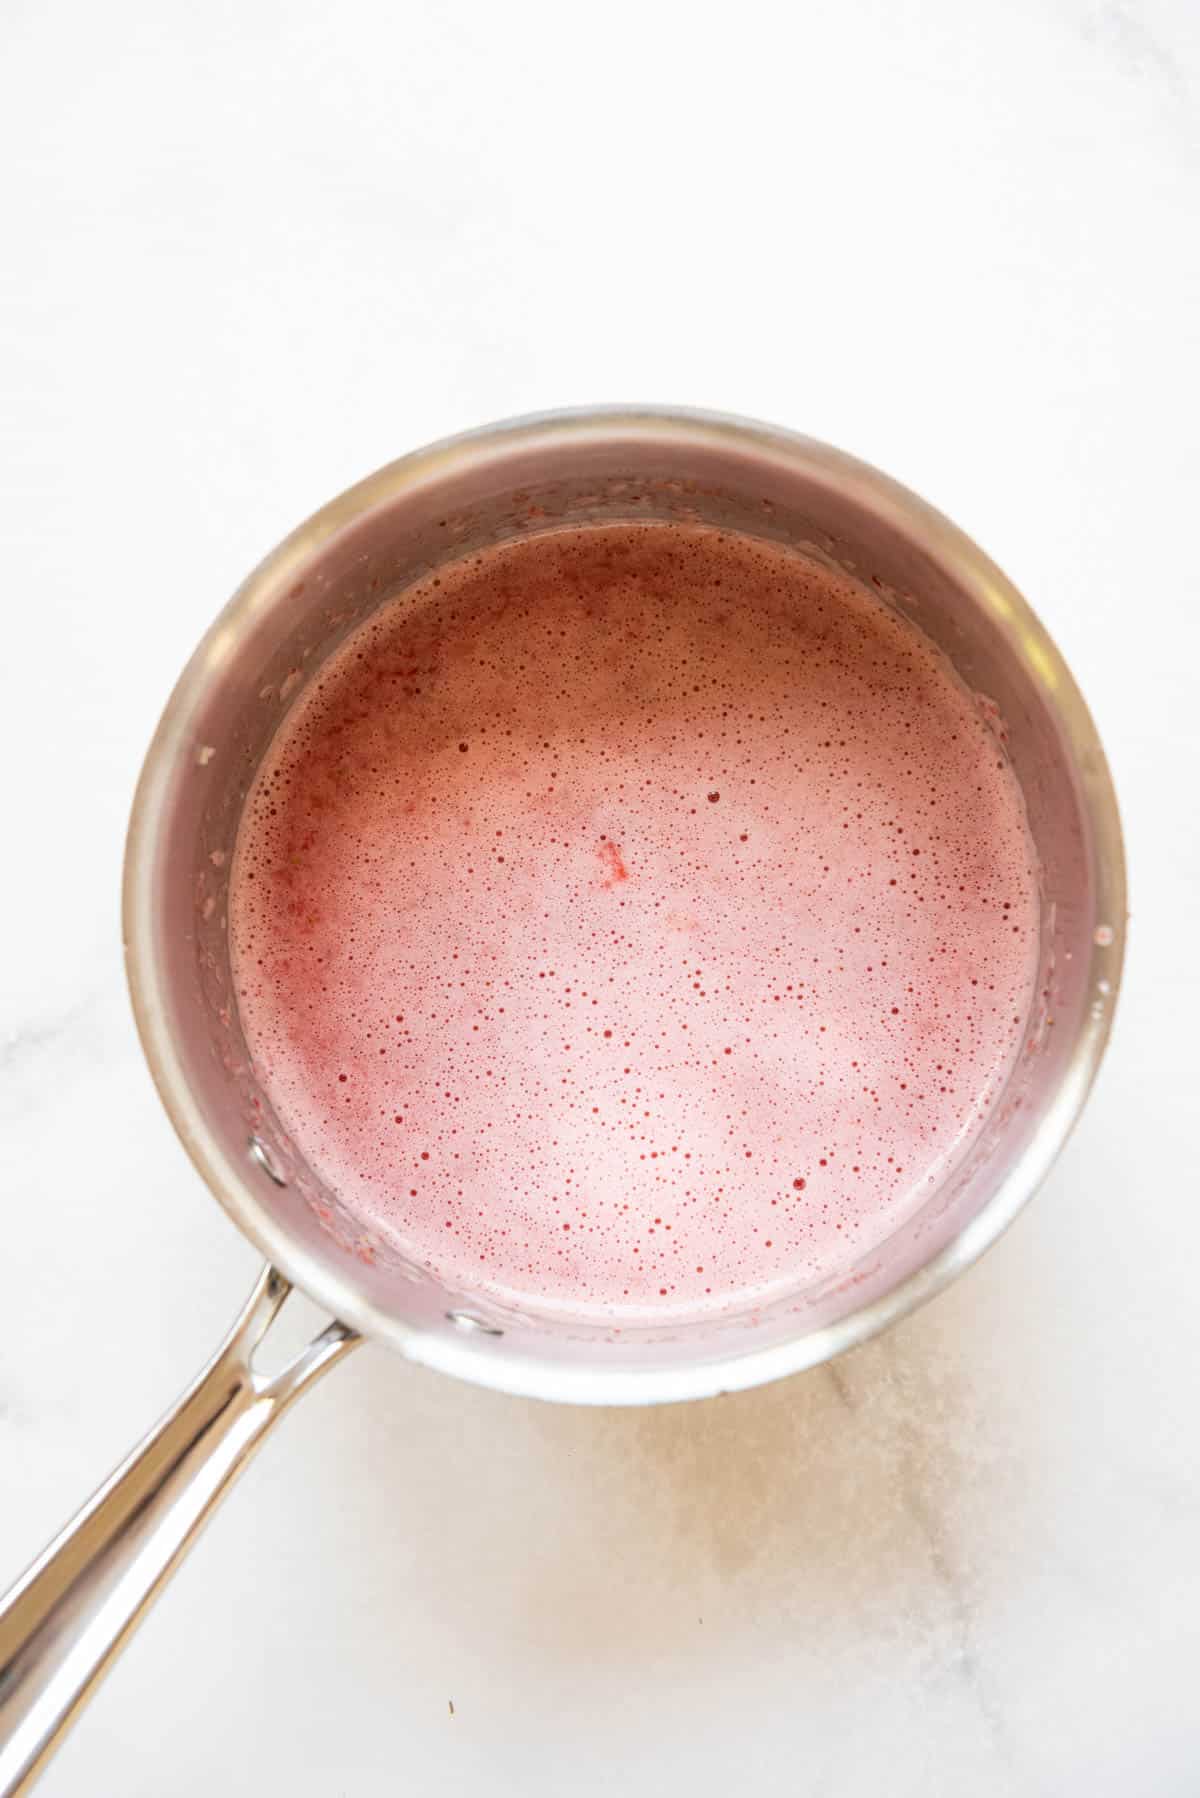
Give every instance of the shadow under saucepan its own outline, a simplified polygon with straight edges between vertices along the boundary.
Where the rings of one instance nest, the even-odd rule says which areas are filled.
[[[1015,1469],[997,1439],[988,1393],[992,1335],[969,1291],[971,1279],[930,1308],[832,1365],[757,1390],[708,1401],[656,1408],[587,1410],[508,1399],[397,1366],[384,1354],[365,1354],[352,1366],[363,1389],[338,1426],[360,1438],[345,1448],[365,1474],[338,1507],[357,1521],[341,1552],[351,1557],[372,1545],[372,1605],[434,1617],[449,1638],[485,1636],[534,1672],[586,1666],[591,1677],[697,1651],[711,1634],[788,1628],[811,1632],[833,1615],[886,1637],[904,1616],[930,1632],[930,1655],[943,1664],[971,1657],[972,1513],[999,1504]]]

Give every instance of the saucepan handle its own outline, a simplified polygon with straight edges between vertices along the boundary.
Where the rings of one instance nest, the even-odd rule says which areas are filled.
[[[285,1277],[268,1265],[227,1338],[193,1385],[26,1572],[0,1606],[0,1798],[26,1791],[214,1507],[278,1416],[298,1394],[360,1341],[356,1332],[334,1321],[279,1374],[268,1378],[253,1369],[252,1356],[291,1289]]]

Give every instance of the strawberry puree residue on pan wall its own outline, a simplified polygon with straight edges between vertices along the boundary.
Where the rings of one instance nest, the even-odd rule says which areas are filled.
[[[232,866],[231,925],[238,1004],[255,1063],[296,1144],[352,1213],[444,1278],[518,1302],[628,1319],[712,1311],[842,1271],[921,1203],[996,1098],[1019,1047],[1038,960],[1037,879],[1020,794],[992,729],[936,650],[864,589],[789,552],[701,528],[643,525],[562,532],[489,551],[425,581],[362,626],[293,704],[249,799]]]

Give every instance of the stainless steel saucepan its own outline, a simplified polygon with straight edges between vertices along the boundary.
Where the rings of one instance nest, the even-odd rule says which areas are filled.
[[[1126,901],[1120,824],[1105,759],[1087,708],[1057,649],[1020,595],[979,549],[937,512],[871,468],[816,442],[767,427],[699,413],[603,409],[532,418],[447,441],[391,464],[328,505],[269,555],[222,612],[183,671],[152,741],[134,802],[125,863],[124,938],[133,1003],[146,1058],[176,1130],[215,1197],[268,1261],[246,1308],[198,1380],[19,1582],[0,1612],[0,1793],[13,1794],[33,1778],[226,1487],[291,1400],[367,1336],[411,1359],[508,1392],[593,1405],[677,1401],[751,1386],[822,1362],[908,1313],[971,1264],[1011,1221],[1042,1179],[1081,1109],[1108,1036],[1122,959]],[[701,1324],[620,1333],[496,1309],[475,1294],[453,1291],[369,1238],[297,1155],[254,1077],[232,995],[225,921],[229,861],[244,796],[289,700],[348,632],[397,589],[445,561],[503,540],[575,523],[650,519],[709,523],[800,546],[872,583],[945,650],[993,720],[1022,785],[1043,874],[1041,978],[1020,1061],[968,1157],[910,1220],[843,1276],[751,1312]],[[336,1319],[279,1375],[257,1372],[253,1355],[294,1283]]]

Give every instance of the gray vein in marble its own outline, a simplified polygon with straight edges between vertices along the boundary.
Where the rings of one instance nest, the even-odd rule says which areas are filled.
[[[999,1761],[1011,1772],[1014,1760],[1012,1737],[1005,1719],[986,1688],[977,1650],[978,1620],[976,1608],[955,1561],[946,1524],[924,1490],[919,1467],[919,1446],[911,1423],[897,1419],[897,1434],[902,1443],[902,1475],[898,1495],[924,1546],[932,1576],[945,1602],[955,1645],[954,1668],[965,1693],[978,1714]],[[845,1368],[836,1361],[827,1364],[826,1371],[838,1400],[851,1414],[860,1411]],[[887,1344],[880,1344],[886,1358]]]
[[[95,1071],[98,1063],[106,1063],[113,1026],[119,1014],[116,993],[105,986],[95,988],[61,1009],[30,1018],[11,1026],[0,1043],[0,1113],[9,1121],[20,1120],[56,1101],[60,1095],[59,1083]]]
[[[16,1071],[26,1062],[57,1043],[66,1033],[84,1017],[94,1001],[94,995],[89,995],[48,1018],[39,1018],[12,1028],[0,1045],[0,1077]]]
[[[1113,62],[1123,73],[1157,87],[1182,109],[1190,109],[1189,82],[1179,62],[1144,17],[1124,0],[1108,0],[1092,10],[1082,23],[1082,35],[1088,44],[1110,54]]]

